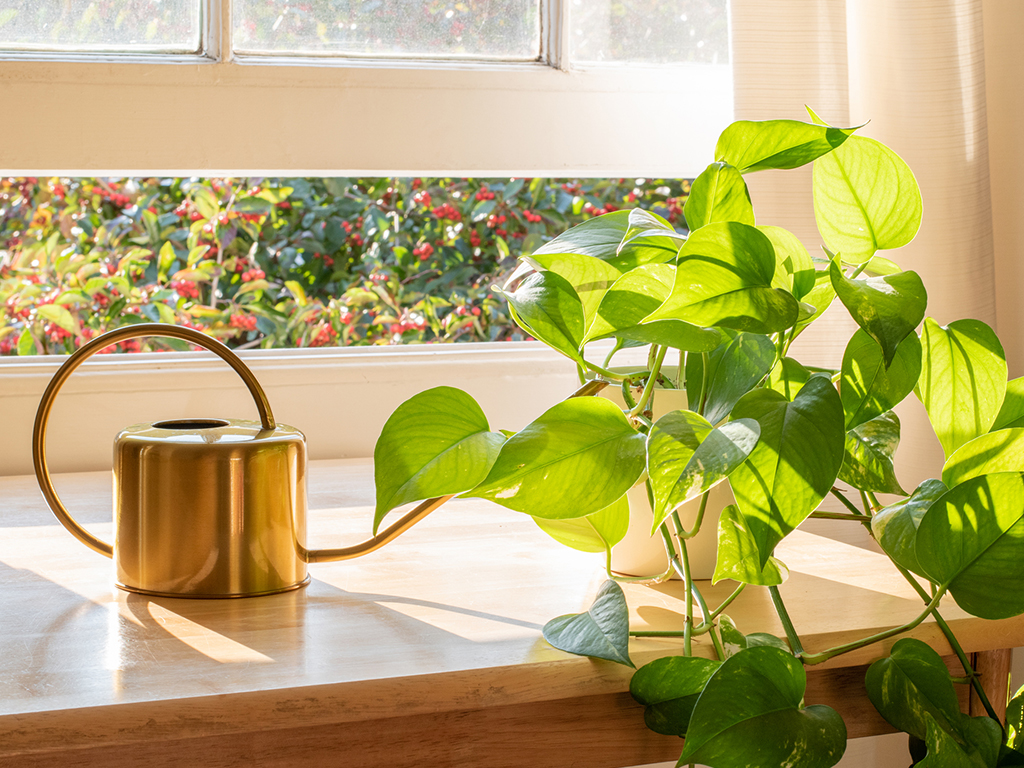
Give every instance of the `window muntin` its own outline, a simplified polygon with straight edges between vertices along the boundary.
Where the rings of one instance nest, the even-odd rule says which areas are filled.
[[[0,52],[188,54],[199,54],[203,48],[202,29],[204,0],[0,0]]]
[[[438,58],[519,61],[537,60],[541,55],[541,0],[470,0],[456,3],[439,0],[314,0],[298,4],[287,0],[236,0],[233,4],[233,50],[239,54],[335,57]]]

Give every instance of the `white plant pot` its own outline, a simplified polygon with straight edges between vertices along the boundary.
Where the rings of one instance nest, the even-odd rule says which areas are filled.
[[[627,494],[630,510],[630,522],[627,534],[612,550],[612,570],[622,575],[633,576],[651,576],[663,573],[668,567],[668,559],[661,534],[651,535],[653,515],[647,494],[644,476]],[[717,530],[720,511],[735,500],[727,480],[711,490],[700,533],[686,543],[692,578],[696,580],[713,578],[717,556]],[[655,393],[653,415],[655,421],[667,413],[687,407],[685,390],[657,389]],[[688,529],[694,524],[701,500],[697,499],[682,506],[679,511],[684,526]],[[600,394],[624,409],[625,405],[620,389],[612,385],[604,389]],[[666,367],[665,374],[673,377],[675,371]]]

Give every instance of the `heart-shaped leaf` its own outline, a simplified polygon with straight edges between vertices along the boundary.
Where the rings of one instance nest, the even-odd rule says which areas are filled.
[[[608,290],[621,275],[619,270],[607,262],[589,256],[574,254],[549,254],[541,255],[533,254],[525,259],[543,270],[553,272],[564,278],[574,289],[582,304],[584,313],[584,328],[588,328],[594,319],[601,301]]]
[[[586,552],[606,552],[622,540],[628,530],[629,520],[629,509],[628,496],[625,495],[609,506],[585,517],[555,520],[533,517],[534,522],[546,533],[560,543],[573,549]]]
[[[782,583],[788,574],[788,569],[774,557],[770,557],[763,568],[760,564],[757,544],[741,513],[735,505],[728,505],[720,514],[718,532],[718,551],[716,567],[713,578],[713,583],[726,579],[762,586],[774,586]]]
[[[878,250],[899,248],[911,242],[919,229],[922,213],[922,202],[919,187],[909,167],[895,152],[876,141],[863,137],[853,137],[834,151],[814,162],[813,179],[814,210],[819,233],[831,250],[842,253],[847,263],[862,263],[869,260]]]
[[[914,272],[902,272],[896,275],[859,279],[847,279],[843,273],[838,259],[834,259],[830,267],[830,277],[836,293],[860,327],[879,344],[882,350],[885,367],[889,367],[895,356],[897,347],[908,335],[912,334],[923,319],[927,303],[927,295],[920,277]]]
[[[1000,410],[1006,388],[1007,370],[1004,351],[997,337],[990,327],[978,320],[968,319],[955,321],[943,327],[929,317],[922,328],[922,370],[916,390],[926,409],[930,421],[947,457],[968,441],[988,432]]]
[[[989,619],[1007,618],[1024,612],[1024,591],[1020,588],[1024,575],[1024,483],[1019,472],[991,474],[970,479],[948,491],[932,504],[919,523],[916,544],[916,555],[921,568],[930,579],[948,588],[958,605],[973,615]]]
[[[1024,428],[1012,428],[987,433],[964,444],[951,455],[943,467],[942,480],[950,488],[975,477],[1000,472],[1024,472]]]
[[[543,627],[543,637],[554,647],[570,653],[603,659],[636,668],[628,654],[629,626],[629,615],[626,600],[621,588],[616,582],[609,580],[604,583],[587,613],[565,615],[551,620]]]
[[[719,624],[726,658],[732,657],[744,649],[763,646],[774,647],[792,655],[791,650],[784,640],[768,633],[752,633],[746,636],[738,630],[733,620],[727,615],[722,615],[719,620]]]
[[[719,221],[735,221],[754,226],[754,214],[747,187],[739,171],[726,163],[717,162],[712,164],[694,180],[683,210],[688,229],[692,231],[711,223]]]
[[[758,230],[767,236],[772,243],[776,256],[777,264],[772,286],[790,291],[799,301],[808,295],[815,285],[815,270],[813,261],[800,240],[792,233],[780,227],[774,226],[758,226]]]
[[[844,461],[838,478],[859,490],[907,495],[897,480],[893,464],[894,455],[900,441],[900,423],[897,416],[889,411],[846,432]]]
[[[766,121],[736,121],[729,125],[720,136],[716,147],[715,156],[716,161],[729,163],[743,173],[767,169],[792,169],[803,165],[831,152],[846,141],[856,128],[843,129],[791,120],[770,120]]]
[[[699,327],[680,320],[665,320],[642,324],[643,319],[660,306],[668,295],[675,278],[675,266],[666,264],[648,264],[636,268],[625,274],[608,289],[587,332],[586,341],[611,335],[640,342],[661,344],[693,351],[710,351],[720,344],[721,334],[717,329]]]
[[[948,670],[940,655],[924,642],[913,638],[900,638],[893,646],[889,657],[878,660],[871,665],[865,677],[865,685],[869,698],[882,717],[898,729],[925,740],[927,733],[926,713],[945,730],[962,737],[959,702]]]
[[[693,710],[683,751],[678,764],[697,763],[715,768],[778,768],[785,765],[797,768],[829,768],[839,761],[846,748],[846,729],[841,716],[829,707],[819,705],[801,708],[807,677],[800,661],[784,651],[771,647],[753,647],[727,658],[706,684]]]
[[[729,478],[740,509],[758,546],[760,565],[764,566],[776,545],[814,510],[835,482],[843,462],[845,435],[842,407],[838,394],[827,377],[813,375],[791,402],[777,392],[761,388],[744,395],[732,410],[731,419],[752,418],[762,426],[760,440],[748,459]]]
[[[1002,732],[998,723],[987,717],[977,717],[961,716],[963,736],[955,735],[940,724],[927,712],[923,717],[927,724],[927,733],[924,741],[926,754],[915,764],[915,768],[988,768],[1015,765],[1012,755],[1007,756],[1005,748],[1001,748]]]
[[[1006,710],[1007,744],[1010,748],[1018,751],[1024,749],[1024,687],[1020,687],[1009,703]]]
[[[645,723],[650,730],[664,735],[685,736],[693,708],[700,694],[711,675],[719,668],[720,662],[698,657],[673,656],[658,659],[640,668],[633,676],[630,682],[630,693],[637,702],[645,706]]]
[[[1008,381],[1002,406],[992,426],[992,431],[1008,428],[1024,427],[1024,377]]]
[[[609,506],[635,484],[645,468],[645,436],[632,429],[621,410],[607,399],[594,397],[568,399],[555,405],[505,443],[486,478],[469,495],[488,499],[508,508],[548,519],[561,519],[585,516]]]
[[[723,342],[714,350],[710,352],[707,379],[707,392],[704,398],[704,414],[710,423],[715,424],[727,417],[738,400],[760,382],[771,369],[776,355],[775,348],[768,336],[730,331],[723,331]],[[705,380],[703,359],[702,355],[687,355],[685,370],[688,403],[700,404],[702,396],[701,387]]]
[[[387,420],[374,448],[374,469],[376,493],[374,534],[388,512],[403,504],[443,495],[460,493],[476,486],[487,474],[505,440],[505,436],[490,431],[486,416],[473,398],[462,390],[443,386],[427,390],[414,396],[398,407]]]
[[[629,229],[631,211],[623,210],[609,213],[589,219],[562,233],[533,252],[534,257],[550,254],[576,254],[594,257],[606,261],[622,273],[642,264],[672,260],[679,248],[679,241],[672,237],[643,237],[620,250]]]
[[[525,325],[524,330],[576,362],[581,362],[580,347],[583,341],[585,320],[582,302],[570,283],[564,278],[553,272],[546,271],[533,274],[526,278],[513,294],[501,291],[513,309],[517,321]]]
[[[776,364],[769,374],[765,384],[766,388],[779,392],[788,400],[792,400],[811,377],[811,372],[793,358],[784,357]]]
[[[666,414],[653,425],[647,439],[648,471],[655,500],[653,534],[673,509],[699,496],[724,480],[747,458],[757,442],[761,427],[750,419],[729,422],[714,429],[704,418],[691,411],[679,410]]]
[[[887,507],[875,514],[871,520],[872,532],[876,540],[893,561],[904,568],[920,575],[925,576],[916,557],[916,538],[921,519],[935,501],[949,489],[941,480],[929,479],[920,484],[908,498]]]
[[[799,304],[790,292],[770,287],[775,271],[775,256],[771,241],[754,227],[736,222],[716,222],[693,232],[679,252],[675,281],[668,299],[646,320],[679,319],[704,327],[717,326],[761,333],[770,333],[791,327],[797,320]]]
[[[911,333],[897,346],[895,355],[890,365],[886,368],[882,349],[878,343],[863,330],[858,329],[848,343],[843,357],[840,390],[848,430],[868,421],[893,408],[912,392],[920,376],[922,355],[921,342],[916,333]]]

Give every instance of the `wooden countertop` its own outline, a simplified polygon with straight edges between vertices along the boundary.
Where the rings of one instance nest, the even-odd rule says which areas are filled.
[[[357,560],[311,565],[312,584],[297,592],[239,600],[152,599],[115,589],[111,562],[85,548],[62,529],[45,506],[33,477],[0,478],[0,617],[0,756],[29,755],[57,742],[69,749],[291,728],[405,718],[624,694],[632,671],[622,666],[568,655],[551,648],[539,635],[545,621],[585,609],[604,578],[599,556],[570,551],[547,538],[528,517],[479,500],[456,500],[380,551]],[[918,614],[922,603],[882,555],[797,531],[778,548],[792,575],[781,590],[808,651],[821,649],[903,623]],[[310,465],[309,546],[328,547],[353,544],[370,536],[373,503],[372,470],[367,460],[317,461]],[[109,473],[62,475],[55,480],[68,508],[99,537],[111,540]],[[684,602],[680,582],[652,587],[626,586],[634,629],[677,629]],[[1024,616],[994,623],[970,618],[947,599],[942,610],[969,652],[1024,645]],[[742,631],[782,633],[765,590],[748,589],[728,611]],[[680,641],[633,639],[630,652],[637,665],[680,651]],[[864,665],[886,653],[887,643],[831,660],[830,668]],[[930,620],[912,632],[946,655],[952,652]],[[733,589],[729,582],[704,590],[713,608]],[[699,652],[712,655],[707,637],[697,640]]]

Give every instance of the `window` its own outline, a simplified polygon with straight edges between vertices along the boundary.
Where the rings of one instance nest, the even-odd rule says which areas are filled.
[[[657,24],[626,26],[626,42],[614,43],[624,26],[613,14],[572,17],[576,1],[521,3],[537,10],[535,26],[521,21],[521,43],[483,57],[488,28],[467,23],[462,35],[485,43],[439,55],[433,41],[417,51],[399,33],[316,37],[318,47],[297,45],[301,3],[261,0],[278,15],[254,20],[256,29],[238,31],[237,13],[249,0],[208,0],[199,6],[198,37],[182,37],[162,50],[129,49],[79,38],[69,52],[19,31],[11,11],[44,13],[43,6],[78,8],[76,1],[0,0],[0,97],[8,108],[0,167],[3,176],[402,176],[694,178],[708,163],[718,134],[732,117],[732,81],[727,47],[709,56],[710,40],[724,46],[725,0],[687,0],[685,7],[718,8],[709,32],[680,17],[694,46],[651,54]],[[311,456],[365,456],[387,414],[410,394],[441,382],[469,390],[501,427],[518,428],[572,386],[575,373],[558,355],[529,342],[408,349],[259,350],[245,353],[266,386],[280,420],[309,429]],[[58,402],[51,439],[55,467],[83,469],[104,466],[108,435],[129,421],[159,418],[168,410],[248,417],[251,411],[229,370],[184,352],[102,360],[85,367]],[[25,418],[10,424],[0,472],[27,472],[26,454],[35,404],[57,361],[38,357],[1,361],[0,408]],[[684,8],[676,1],[636,0],[631,5],[657,21],[657,8]],[[366,0],[357,7],[433,6],[435,0]],[[629,46],[643,49],[642,61],[620,67]],[[98,10],[129,6],[128,0],[92,0]],[[385,58],[366,52],[377,39],[392,52]],[[342,2],[303,0],[309,8],[344,6]],[[260,41],[260,24],[278,37]],[[657,61],[672,56],[686,58],[666,67]],[[471,9],[485,4],[462,0]]]

